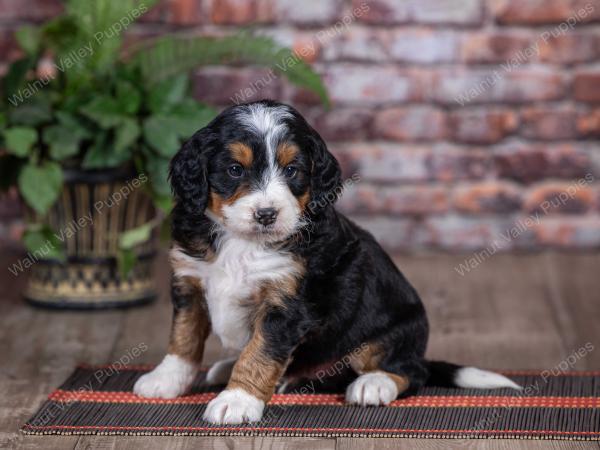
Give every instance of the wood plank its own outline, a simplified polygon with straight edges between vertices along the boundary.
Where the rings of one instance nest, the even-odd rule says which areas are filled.
[[[500,254],[492,257],[464,276],[460,275],[453,269],[465,259],[465,255],[423,255],[397,259],[398,264],[418,290],[426,306],[430,320],[431,336],[428,355],[431,359],[441,359],[459,363],[499,369],[539,369],[551,366],[562,358],[566,349],[552,314],[548,309],[546,274],[536,255],[506,255]]]
[[[215,450],[228,449],[233,450],[237,449],[244,450],[256,449],[265,450],[332,450],[336,449],[336,439],[307,438],[251,437],[205,437],[183,436],[166,437],[146,436],[135,437],[105,436],[82,436],[76,448],[78,450],[90,449],[113,450],[136,450],[142,448],[146,450],[185,450],[208,449]]]
[[[600,253],[561,253],[555,252],[546,256],[544,261],[547,272],[547,277],[551,292],[551,298],[560,331],[568,345],[570,358],[564,358],[572,369],[585,369],[596,370],[600,369],[600,330],[598,326],[598,318],[600,318]],[[577,361],[572,366],[571,364],[576,357]]]
[[[17,430],[38,408],[51,390],[60,384],[72,371],[76,364],[82,362],[99,363],[104,362],[111,351],[120,328],[122,313],[117,311],[103,312],[66,312],[37,309],[26,305],[20,295],[28,274],[22,274],[15,278],[8,272],[1,275],[1,285],[12,286],[1,293],[2,323],[0,327],[0,358],[11,363],[0,366],[0,447],[5,448],[1,442],[8,442],[7,448],[40,448],[44,443],[48,446],[48,439],[23,435]],[[56,437],[54,448],[73,448],[79,437]],[[8,255],[9,259],[13,259],[15,255]]]
[[[337,449],[350,450],[384,450],[388,449],[425,450],[459,449],[510,450],[561,450],[565,449],[580,450],[589,449],[598,450],[598,442],[568,441],[531,441],[507,439],[473,440],[465,440],[411,439],[393,439],[389,438],[377,439],[343,438],[337,438]]]

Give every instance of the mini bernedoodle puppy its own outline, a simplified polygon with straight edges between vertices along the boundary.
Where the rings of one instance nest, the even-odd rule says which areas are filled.
[[[371,235],[335,210],[333,204],[342,186],[340,167],[319,135],[293,107],[271,101],[262,101],[228,108],[193,136],[171,161],[170,178],[176,201],[173,213],[173,246],[169,256],[173,270],[172,291],[174,314],[168,354],[153,371],[141,377],[134,386],[135,393],[145,397],[173,398],[187,393],[202,360],[205,340],[212,329],[225,347],[241,351],[237,359],[218,362],[207,372],[207,382],[228,387],[209,403],[203,417],[209,422],[230,424],[261,420],[263,409],[279,385],[308,378],[341,360],[349,361],[350,384],[345,385],[347,402],[360,405],[384,405],[427,384],[471,388],[519,387],[509,379],[491,372],[423,359],[428,338],[428,321],[418,294]]]

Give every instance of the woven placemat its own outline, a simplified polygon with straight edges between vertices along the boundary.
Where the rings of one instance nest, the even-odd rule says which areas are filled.
[[[342,394],[318,392],[318,382],[310,382],[291,393],[275,395],[265,409],[263,421],[236,426],[220,426],[207,423],[201,418],[207,404],[220,390],[203,386],[203,374],[199,375],[190,394],[173,400],[140,398],[131,392],[136,380],[152,367],[98,367],[80,366],[60,388],[51,393],[40,409],[22,428],[25,434],[185,435],[248,436],[389,437],[447,438],[467,439],[486,438],[600,440],[600,372],[571,372],[549,377],[533,372],[504,372],[525,388],[521,392],[509,389],[489,390],[439,388],[423,388],[414,396],[397,400],[387,407],[361,407],[346,405]]]

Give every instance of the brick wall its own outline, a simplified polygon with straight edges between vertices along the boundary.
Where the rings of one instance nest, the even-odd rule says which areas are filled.
[[[263,69],[216,67],[199,71],[195,76],[195,92],[198,97],[222,106],[238,101],[270,97],[290,102],[300,109],[323,135],[343,165],[347,177],[357,174],[339,207],[375,233],[390,250],[444,249],[448,250],[564,248],[600,247],[600,62],[600,0],[163,0],[133,32],[143,34],[182,29],[211,35],[235,30],[240,26],[251,26],[294,48],[323,74],[334,104],[326,112],[311,94],[295,88]],[[15,24],[40,20],[56,13],[60,6],[50,0],[0,0],[0,47],[3,55],[11,55],[10,31]]]

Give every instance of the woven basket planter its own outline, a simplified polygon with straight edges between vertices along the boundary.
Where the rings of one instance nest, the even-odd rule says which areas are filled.
[[[133,306],[151,301],[157,295],[153,272],[153,264],[157,246],[156,236],[136,249],[138,261],[125,280],[120,274],[117,263],[119,234],[124,231],[137,227],[151,220],[156,213],[150,197],[143,188],[143,181],[127,172],[109,171],[88,172],[78,171],[65,171],[65,183],[61,196],[42,221],[51,227],[63,240],[66,257],[66,262],[41,258],[32,265],[27,287],[24,295],[29,302],[39,306],[74,309],[91,309]]]

